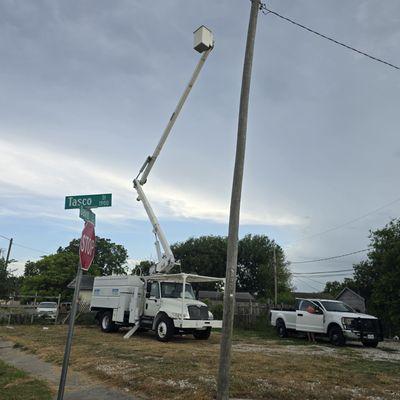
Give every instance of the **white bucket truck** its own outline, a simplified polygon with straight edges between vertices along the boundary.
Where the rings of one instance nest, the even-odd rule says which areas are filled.
[[[120,326],[132,326],[132,328],[124,337],[129,337],[139,328],[155,330],[158,339],[162,341],[168,341],[174,333],[191,333],[198,339],[209,339],[211,328],[222,328],[222,321],[215,321],[206,304],[195,299],[191,283],[210,282],[224,282],[225,278],[216,278],[183,273],[177,274],[170,273],[174,267],[180,264],[175,259],[167,239],[143,190],[151,170],[204,64],[214,45],[212,32],[202,25],[194,33],[194,48],[202,54],[190,80],[183,93],[152,155],[147,157],[133,183],[137,193],[137,200],[141,201],[152,225],[155,238],[155,244],[158,260],[149,276],[112,276],[95,278],[91,304],[91,310],[97,311],[97,315],[102,331],[109,332],[116,330]]]
[[[222,322],[214,319],[206,304],[196,299],[191,283],[204,282],[222,282],[224,278],[215,278],[182,273],[178,274],[157,274],[143,277],[135,276],[117,276],[95,277],[91,305],[92,311],[97,311],[97,317],[103,332],[114,332],[121,326],[132,326],[131,330],[124,337],[129,338],[138,328],[155,331],[157,339],[161,341],[168,341],[175,334],[193,334],[196,339],[208,339],[212,328],[222,328]]]

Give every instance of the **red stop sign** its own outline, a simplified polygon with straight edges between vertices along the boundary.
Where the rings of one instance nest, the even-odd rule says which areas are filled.
[[[94,225],[90,222],[85,222],[85,225],[82,234],[80,242],[79,253],[81,268],[86,271],[89,269],[92,262],[94,258],[95,252],[95,234]]]

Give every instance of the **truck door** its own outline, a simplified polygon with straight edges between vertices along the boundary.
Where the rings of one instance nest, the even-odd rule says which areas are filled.
[[[155,317],[158,312],[161,305],[160,295],[159,282],[150,282],[150,280],[147,284],[147,288],[145,306],[144,315],[150,317]]]
[[[318,332],[322,333],[324,330],[324,324],[323,320],[324,318],[323,311],[313,303],[307,300],[302,300],[299,304],[299,308],[296,312],[296,330],[306,332]]]

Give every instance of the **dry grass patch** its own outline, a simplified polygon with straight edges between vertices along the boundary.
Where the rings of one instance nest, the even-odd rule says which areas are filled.
[[[240,334],[234,339],[232,363],[232,397],[250,399],[319,399],[323,398],[335,400],[354,399],[366,400],[383,399],[399,399],[400,363],[396,358],[377,360],[363,358],[363,348],[334,348],[326,344],[310,345],[300,340],[287,341],[283,347],[280,341]],[[219,333],[213,334],[209,341],[198,341],[189,336],[175,339],[168,343],[159,343],[151,333],[140,333],[127,340],[123,340],[123,333],[105,334],[94,327],[76,327],[71,362],[75,370],[82,370],[102,381],[149,399],[186,399],[189,392],[194,399],[202,400],[214,398],[219,354]],[[0,327],[0,335],[12,340],[22,347],[53,363],[61,365],[66,334],[66,326],[53,326],[44,331],[40,326],[20,326],[11,332]],[[381,353],[397,355],[397,350],[387,352],[377,349],[375,355]]]

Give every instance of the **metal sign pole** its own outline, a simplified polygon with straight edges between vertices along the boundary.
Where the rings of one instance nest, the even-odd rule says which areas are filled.
[[[70,317],[69,323],[68,334],[65,349],[60,382],[58,392],[57,400],[63,400],[68,368],[69,360],[71,349],[75,320],[78,305],[79,297],[79,292],[82,275],[82,270],[80,262],[78,264],[78,269],[75,282],[75,287]]]

